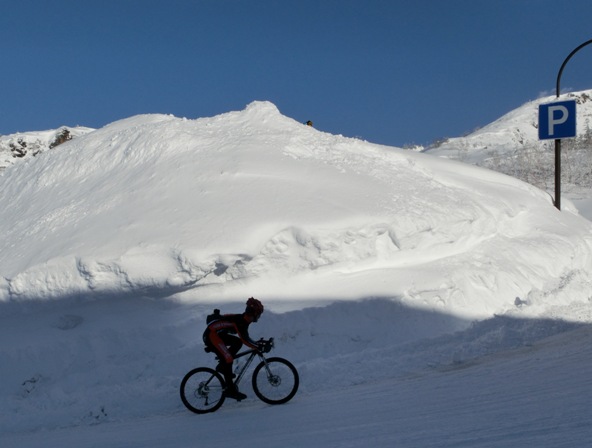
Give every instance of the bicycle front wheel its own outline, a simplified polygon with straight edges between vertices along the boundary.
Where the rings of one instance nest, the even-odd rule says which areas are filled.
[[[201,367],[192,370],[186,374],[181,383],[180,388],[180,393],[181,399],[185,406],[191,411],[199,414],[213,412],[222,406],[225,399],[224,390],[225,384],[223,379],[215,370],[205,367]]]
[[[295,367],[288,361],[282,358],[274,357],[263,361],[255,368],[252,379],[252,386],[255,393],[259,399],[269,404],[282,404],[287,402],[295,396],[299,386],[299,376]]]

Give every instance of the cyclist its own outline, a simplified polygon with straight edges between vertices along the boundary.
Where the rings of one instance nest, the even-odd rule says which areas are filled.
[[[239,391],[233,380],[232,364],[235,356],[239,351],[243,344],[253,349],[261,349],[258,343],[252,340],[248,333],[248,327],[253,322],[257,322],[264,310],[263,304],[258,300],[252,297],[247,300],[245,312],[241,314],[229,314],[223,315],[209,323],[203,335],[203,339],[207,349],[213,351],[218,357],[219,361],[216,370],[223,374],[227,386],[225,392],[226,396],[240,401],[248,397]]]

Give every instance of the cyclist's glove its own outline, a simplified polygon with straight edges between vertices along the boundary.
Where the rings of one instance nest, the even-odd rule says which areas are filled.
[[[258,347],[261,352],[266,353],[270,352],[272,347],[272,344],[268,341],[262,341],[258,343]]]

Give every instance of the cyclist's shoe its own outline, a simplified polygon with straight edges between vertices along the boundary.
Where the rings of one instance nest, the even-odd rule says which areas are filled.
[[[232,385],[228,386],[225,391],[225,396],[236,400],[239,401],[243,400],[247,398],[247,396],[239,391],[236,385]]]

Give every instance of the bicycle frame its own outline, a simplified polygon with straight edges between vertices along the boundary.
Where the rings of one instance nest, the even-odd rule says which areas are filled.
[[[249,357],[244,364],[240,369],[235,380],[235,384],[238,385],[244,376],[248,368],[251,364],[257,355],[258,355],[261,360],[267,365],[266,360],[262,353],[255,349],[251,349],[237,354],[234,358],[236,360],[245,356],[249,356]]]

